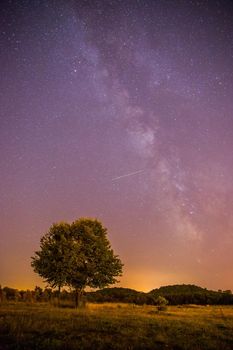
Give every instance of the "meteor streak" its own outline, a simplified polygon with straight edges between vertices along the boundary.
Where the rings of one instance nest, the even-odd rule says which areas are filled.
[[[116,181],[122,178],[128,177],[131,176],[144,172],[146,170],[138,170],[138,171],[126,174],[113,178],[112,181]]]

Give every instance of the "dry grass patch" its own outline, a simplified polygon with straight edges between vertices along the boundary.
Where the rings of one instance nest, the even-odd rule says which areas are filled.
[[[102,304],[88,304],[86,308],[78,309],[56,308],[43,304],[26,305],[22,303],[4,305],[0,306],[0,343],[4,350],[27,350],[36,349],[40,350],[69,349],[146,349],[217,349],[232,350],[233,338],[233,307],[207,307],[197,306],[175,307],[169,306],[166,312],[158,312],[154,306],[135,306],[131,304],[110,303]]]

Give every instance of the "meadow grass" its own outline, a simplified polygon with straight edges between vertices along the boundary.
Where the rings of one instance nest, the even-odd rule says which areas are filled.
[[[84,308],[76,310],[69,308],[59,308],[46,304],[38,304],[10,303],[0,305],[0,350],[43,349],[127,349],[202,349],[233,350],[233,306],[197,306],[193,305],[179,307],[169,306],[166,311],[158,312],[154,306],[138,306],[127,304],[116,304],[112,303],[100,304],[89,304]]]

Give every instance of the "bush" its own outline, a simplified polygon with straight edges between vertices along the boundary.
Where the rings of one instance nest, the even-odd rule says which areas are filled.
[[[167,310],[167,306],[163,305],[159,305],[158,307],[157,305],[157,310],[160,311],[166,311]]]
[[[159,306],[164,307],[168,304],[168,301],[165,297],[159,296],[155,299],[155,305],[159,305],[157,306],[161,307]]]

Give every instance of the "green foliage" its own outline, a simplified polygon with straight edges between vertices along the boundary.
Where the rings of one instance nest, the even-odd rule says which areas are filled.
[[[50,228],[48,232],[41,238],[40,243],[40,251],[35,252],[35,256],[31,258],[32,260],[31,264],[35,272],[39,274],[52,288],[56,287],[60,288],[66,284],[66,277],[67,273],[66,266],[66,261],[69,248],[70,225],[66,223],[60,223],[58,224],[53,224]]]
[[[34,269],[40,276],[44,278],[47,283],[53,287],[57,286],[60,288],[64,286],[72,287],[76,292],[76,304],[78,304],[84,290],[87,286],[97,288],[101,288],[108,285],[113,284],[118,280],[115,278],[121,275],[123,265],[118,256],[115,255],[107,238],[107,231],[98,220],[84,218],[80,218],[71,224],[65,223],[56,224],[52,225],[48,232],[41,238],[40,251],[36,252],[31,264]]]
[[[158,296],[155,300],[155,304],[159,306],[166,306],[168,304],[168,300],[162,296]]]
[[[160,311],[166,311],[167,309],[168,300],[165,298],[161,296],[159,296],[155,299],[155,303],[157,306],[157,310]]]
[[[69,256],[69,271],[67,275],[67,284],[75,288],[81,289],[87,286],[95,288],[101,288],[107,285],[116,283],[117,281],[116,277],[120,275],[122,271],[122,264],[119,258],[115,256],[107,238],[107,231],[99,221],[83,218],[74,222],[71,226],[72,239],[71,244],[71,248]]]

